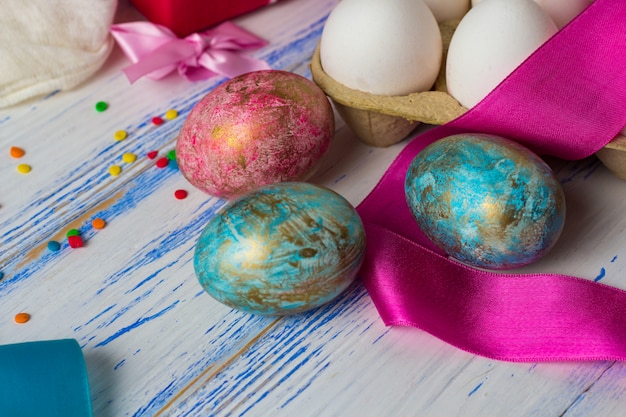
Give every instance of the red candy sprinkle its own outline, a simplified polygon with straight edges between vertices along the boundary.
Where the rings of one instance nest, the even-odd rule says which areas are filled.
[[[169,163],[169,159],[165,157],[161,158],[156,161],[156,166],[159,168],[163,168],[167,167]]]
[[[152,123],[157,126],[163,124],[164,122],[164,120],[160,117],[156,116],[152,118]]]
[[[68,243],[70,247],[75,248],[79,248],[83,246],[83,241],[81,237],[77,235],[72,235],[74,236],[68,236]]]
[[[183,199],[187,197],[188,196],[188,192],[186,190],[180,189],[178,190],[176,190],[174,194],[177,199]]]
[[[147,153],[147,157],[150,159],[155,159],[158,154],[158,151],[154,150],[155,151],[151,151]]]

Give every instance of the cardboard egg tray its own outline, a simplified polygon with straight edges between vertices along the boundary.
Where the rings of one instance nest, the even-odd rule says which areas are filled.
[[[312,58],[311,67],[313,81],[321,88],[332,101],[341,117],[360,140],[371,146],[384,147],[397,143],[407,137],[419,123],[438,125],[444,124],[463,114],[468,110],[447,93],[445,73],[447,50],[458,21],[440,23],[444,52],[441,68],[433,89],[429,91],[409,94],[404,96],[392,96],[376,95],[349,88],[336,81],[324,72],[321,66],[319,44]],[[626,180],[626,137],[619,135],[595,154],[605,166],[619,178]]]

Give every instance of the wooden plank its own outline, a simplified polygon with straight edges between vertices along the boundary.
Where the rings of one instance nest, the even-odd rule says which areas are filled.
[[[73,337],[83,346],[89,373],[96,416],[153,415],[335,415],[350,416],[621,415],[620,397],[624,394],[622,364],[600,362],[575,364],[511,364],[475,357],[448,345],[419,330],[384,327],[367,293],[358,282],[333,303],[311,312],[286,318],[257,317],[231,310],[205,294],[195,279],[192,264],[194,245],[203,225],[225,203],[193,189],[175,168],[157,169],[145,154],[158,149],[161,156],[173,148],[178,130],[194,104],[222,79],[190,84],[174,75],[159,82],[142,79],[130,86],[120,71],[128,62],[118,49],[95,77],[78,88],[0,111],[1,149],[19,145],[28,152],[21,161],[33,165],[31,174],[20,175],[6,152],[0,159],[0,201],[0,270],[6,275],[0,282],[0,343]],[[523,270],[569,273],[626,289],[624,270],[626,183],[615,178],[593,157],[579,162],[550,161],[563,183],[568,204],[567,226],[557,246],[545,259]],[[243,26],[268,39],[271,45],[256,53],[276,67],[308,75],[308,62],[323,28],[324,19],[338,0],[286,0],[237,20]],[[336,141],[312,181],[333,188],[356,205],[364,198],[405,143],[381,150],[362,145],[338,118]],[[45,246],[49,239],[64,241],[65,232],[74,226],[82,231],[86,247],[51,253]],[[155,128],[149,119],[172,108],[179,110],[180,117]],[[133,20],[139,18],[126,1],[121,1],[119,20]],[[32,320],[23,326],[13,323],[13,315],[21,310],[32,314]],[[96,215],[107,220],[107,228],[96,232],[88,225]],[[136,152],[139,160],[127,166],[119,161],[124,152]],[[114,131],[125,128],[130,136],[120,143],[113,140]],[[92,108],[98,100],[108,101],[111,107],[102,114]],[[122,164],[122,174],[112,178],[107,171],[111,164]],[[188,189],[189,198],[178,201],[172,196],[175,189]]]

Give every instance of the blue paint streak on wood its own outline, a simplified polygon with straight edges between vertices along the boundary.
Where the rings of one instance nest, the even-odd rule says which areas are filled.
[[[372,343],[373,344],[375,344],[381,340],[384,336],[388,334],[391,329],[389,328],[377,337]]]
[[[473,394],[481,388],[484,382],[481,382],[468,393],[468,397],[472,396]]]
[[[597,282],[604,278],[606,275],[606,269],[603,267],[602,267],[599,274],[594,280],[594,282]]]
[[[308,27],[295,34],[293,39],[283,47],[279,47],[259,57],[264,60],[273,68],[279,68],[290,71],[294,70],[294,62],[298,67],[302,62],[306,62],[312,55],[316,47],[322,32],[327,15],[312,24]]]
[[[74,328],[74,331],[78,331],[82,329],[84,325],[85,326],[90,324],[93,322],[98,319],[106,313],[111,310],[117,305],[115,304],[112,305],[106,308],[96,315],[90,319],[82,325],[80,325]]]
[[[172,304],[156,313],[150,316],[143,317],[139,319],[134,323],[119,330],[114,334],[110,336],[103,341],[95,345],[95,347],[100,347],[104,346],[108,344],[114,340],[138,327],[159,317],[163,315],[167,312],[173,309],[179,302],[178,300]]]
[[[584,180],[587,180],[601,165],[600,161],[595,157],[591,157],[580,161],[572,167],[572,171],[568,176],[561,179],[560,182],[563,185],[573,181],[576,177],[582,174]]]
[[[294,395],[290,397],[283,403],[280,406],[281,409],[285,408],[290,403],[300,395],[305,392],[318,377],[325,372],[330,365],[330,361],[328,361],[320,368],[318,372],[314,374],[296,391]]]
[[[115,365],[113,369],[114,369],[114,371],[116,370],[125,364],[126,360],[124,359],[123,359]]]
[[[334,180],[334,184],[340,183],[339,182],[347,177],[347,175],[346,174],[342,174],[342,175],[338,177],[338,178]]]
[[[153,410],[157,410],[162,403],[162,398],[166,398],[172,396],[175,392],[174,385],[176,381],[172,381],[162,390],[149,402],[143,407],[137,410],[132,416],[135,417],[154,414],[153,413],[147,414],[148,411]]]

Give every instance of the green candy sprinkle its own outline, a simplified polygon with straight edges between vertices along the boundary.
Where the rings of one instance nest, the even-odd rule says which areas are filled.
[[[176,151],[173,149],[167,153],[167,158],[170,160],[176,160]]]
[[[78,236],[80,235],[80,231],[76,229],[71,229],[66,233],[66,237],[74,236]]]
[[[100,112],[104,112],[108,108],[108,104],[107,103],[103,101],[100,101],[96,103],[95,107],[96,111]]]

